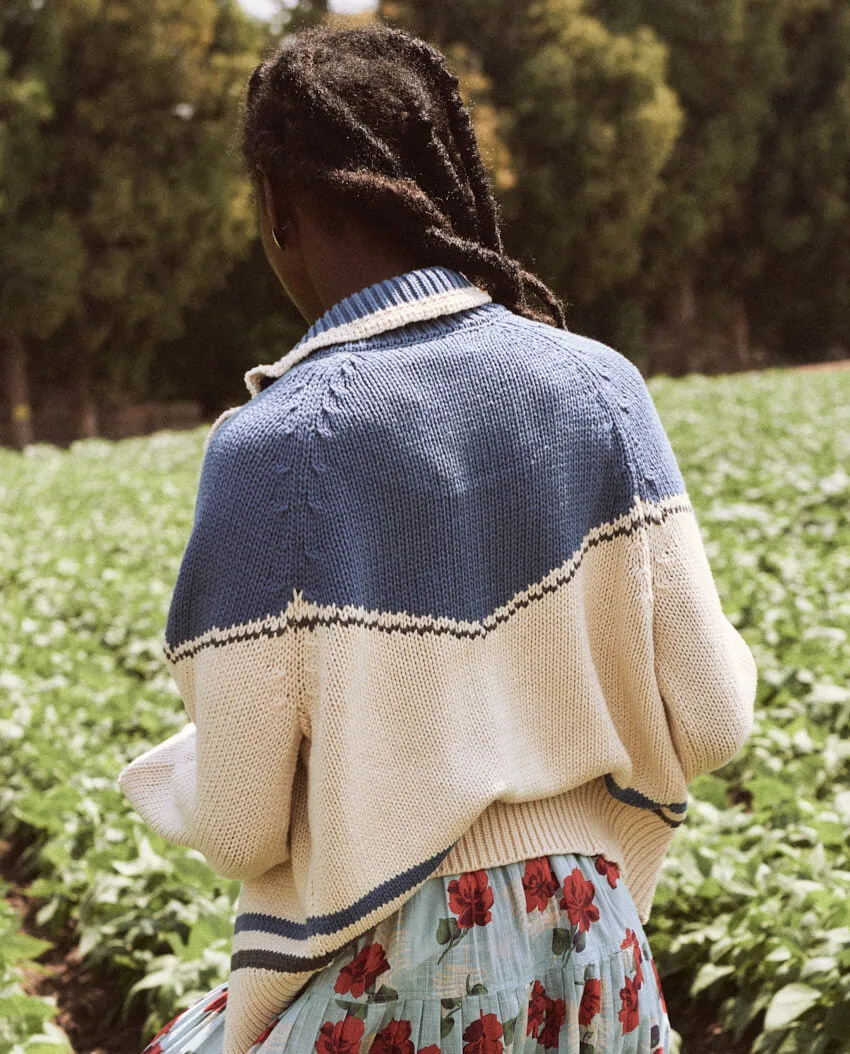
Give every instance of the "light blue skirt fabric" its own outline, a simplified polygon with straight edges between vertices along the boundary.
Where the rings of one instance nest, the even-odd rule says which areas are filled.
[[[601,856],[562,854],[427,880],[396,912],[343,948],[329,965],[312,976],[287,1009],[272,1020],[250,1049],[250,1054],[536,1054],[670,1054],[670,1026],[656,966],[633,900],[615,865]],[[221,1054],[228,989],[224,983],[173,1021],[146,1049],[145,1054]]]

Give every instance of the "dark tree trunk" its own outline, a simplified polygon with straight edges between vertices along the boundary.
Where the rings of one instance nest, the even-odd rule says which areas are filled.
[[[2,347],[2,378],[4,386],[9,394],[12,430],[12,440],[16,449],[22,450],[34,441],[28,379],[26,369],[26,353],[22,339],[17,333],[8,334],[0,343]]]
[[[692,367],[694,356],[694,343],[700,338],[697,329],[697,299],[693,276],[684,272],[669,291],[663,321],[656,334],[652,351],[652,372],[662,372],[674,377],[686,375]]]
[[[746,307],[742,298],[738,297],[735,303],[735,312],[733,320],[733,345],[737,362],[743,369],[749,361],[749,326]]]
[[[670,320],[674,328],[683,330],[695,322],[697,314],[697,300],[692,276],[688,273],[681,275],[673,291]]]
[[[69,378],[75,438],[91,438],[98,435],[98,424],[96,408],[91,392],[91,374],[90,351],[84,338],[78,341],[77,348],[70,367]]]

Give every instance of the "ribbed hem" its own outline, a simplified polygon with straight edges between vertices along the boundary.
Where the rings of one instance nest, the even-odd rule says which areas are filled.
[[[432,875],[443,876],[492,867],[550,854],[576,853],[582,855],[601,855],[620,866],[621,877],[631,894],[642,922],[648,921],[663,859],[675,831],[651,811],[624,804],[611,797],[600,777],[561,795],[543,800],[513,803],[499,801],[492,803],[459,840]]]

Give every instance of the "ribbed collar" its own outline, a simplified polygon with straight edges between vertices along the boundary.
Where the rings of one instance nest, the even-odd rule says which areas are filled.
[[[344,298],[332,306],[312,324],[302,338],[281,358],[274,363],[257,365],[246,372],[244,381],[253,399],[266,386],[316,349],[333,344],[362,339],[415,322],[462,311],[491,301],[490,295],[476,286],[462,273],[440,265],[432,265],[382,280]]]

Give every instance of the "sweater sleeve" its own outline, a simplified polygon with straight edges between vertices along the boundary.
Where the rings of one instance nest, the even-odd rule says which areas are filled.
[[[138,757],[119,774],[119,787],[147,823],[167,840],[200,851],[214,870],[228,879],[251,879],[288,860],[290,804],[294,775],[302,739],[303,639],[286,618],[287,600],[292,598],[292,571],[280,554],[288,553],[285,518],[277,511],[286,505],[272,470],[286,455],[271,442],[234,445],[234,435],[223,428],[207,452],[202,470],[194,526],[181,563],[169,613],[165,652],[169,668],[180,690],[189,721],[181,731]]]
[[[682,474],[649,390],[637,366],[623,358],[624,369],[619,372],[617,398],[610,403],[625,455],[633,500],[640,499],[640,525],[649,569],[655,680],[664,706],[672,740],[687,783],[699,774],[719,769],[734,757],[752,732],[758,671],[750,647],[725,614]]]
[[[201,851],[214,871],[229,879],[252,879],[289,858],[288,834],[291,791],[301,737],[297,708],[284,682],[287,672],[277,669],[271,651],[266,662],[226,666],[219,654],[210,663],[201,655],[180,660],[196,666],[194,702],[196,718],[175,735],[135,759],[119,776],[119,787],[149,826],[169,841]]]

